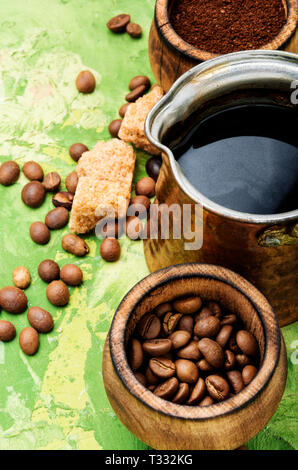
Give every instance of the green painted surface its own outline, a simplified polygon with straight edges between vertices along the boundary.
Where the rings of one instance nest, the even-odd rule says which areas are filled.
[[[12,270],[19,265],[28,266],[32,276],[32,284],[26,292],[31,306],[38,305],[52,312],[55,320],[55,330],[47,335],[40,335],[40,349],[34,357],[25,356],[19,348],[18,339],[6,344],[0,343],[0,449],[147,449],[117,419],[105,395],[101,371],[101,359],[104,342],[114,311],[124,295],[134,284],[148,273],[143,254],[142,243],[121,238],[122,256],[116,264],[105,263],[99,256],[99,241],[93,236],[86,237],[91,250],[87,257],[79,260],[61,249],[61,238],[68,229],[52,232],[50,243],[43,247],[34,244],[27,233],[33,220],[42,220],[52,207],[50,195],[40,209],[33,210],[23,205],[20,197],[21,189],[27,181],[23,174],[17,183],[9,188],[0,187],[0,287],[12,284]],[[68,146],[74,142],[81,141],[92,147],[99,139],[109,139],[107,124],[117,116],[117,109],[123,104],[129,79],[136,74],[147,74],[152,78],[147,53],[148,36],[154,5],[154,0],[26,0],[12,0],[0,4],[0,162],[12,158],[21,164],[33,159],[41,163],[45,172],[56,170],[64,177],[76,167],[68,155]],[[252,448],[298,448],[296,415],[297,411],[295,348],[294,340],[298,339],[297,324],[284,329],[289,357],[289,377],[285,396],[275,416],[263,431],[248,444]],[[61,266],[69,262],[75,262],[83,269],[85,282],[82,287],[71,289],[71,301],[67,307],[58,309],[49,304],[45,295],[46,286],[37,275],[38,264],[45,258],[55,259]],[[128,35],[114,36],[105,26],[110,17],[123,12],[130,13],[133,21],[140,23],[145,31],[141,40],[133,40]],[[98,83],[94,94],[85,96],[78,94],[74,84],[77,73],[84,68],[92,69]],[[13,320],[18,332],[27,325],[26,314],[15,316],[2,312],[1,319]],[[135,181],[145,174],[144,166],[147,156],[138,151]]]

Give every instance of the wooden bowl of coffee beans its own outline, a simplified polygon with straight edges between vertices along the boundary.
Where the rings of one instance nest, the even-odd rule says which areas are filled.
[[[114,411],[126,427],[141,440],[155,449],[173,450],[216,449],[235,449],[244,444],[263,428],[275,412],[283,394],[287,373],[287,362],[285,348],[277,318],[266,298],[251,284],[239,275],[225,268],[213,265],[193,263],[172,266],[153,273],[135,285],[122,301],[115,314],[105,346],[103,358],[103,375],[106,392]]]

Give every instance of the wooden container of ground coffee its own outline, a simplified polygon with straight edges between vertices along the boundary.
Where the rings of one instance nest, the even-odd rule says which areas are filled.
[[[298,53],[298,36],[297,29],[298,7],[297,0],[235,0],[157,0],[149,41],[149,56],[152,70],[158,82],[166,92],[179,76],[197,64],[223,54],[249,49],[259,49],[272,50],[279,49]]]

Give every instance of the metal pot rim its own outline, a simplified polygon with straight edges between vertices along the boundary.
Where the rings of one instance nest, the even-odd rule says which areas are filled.
[[[181,76],[172,86],[166,94],[153,108],[148,115],[145,124],[145,133],[150,142],[168,156],[172,171],[177,183],[188,196],[197,203],[203,205],[205,209],[222,216],[242,222],[260,224],[274,224],[296,220],[298,217],[298,209],[292,211],[276,214],[253,214],[232,210],[218,204],[206,197],[192,185],[183,174],[170,149],[160,142],[158,136],[163,124],[160,114],[166,107],[173,103],[178,92],[192,81],[198,82],[200,75],[205,77],[212,70],[223,69],[228,66],[238,66],[243,67],[244,63],[249,64],[250,67],[254,66],[256,71],[259,64],[268,62],[273,68],[273,73],[275,64],[282,65],[285,74],[293,70],[293,66],[298,68],[298,55],[282,51],[255,50],[253,51],[243,51],[220,56],[200,64],[194,67]]]

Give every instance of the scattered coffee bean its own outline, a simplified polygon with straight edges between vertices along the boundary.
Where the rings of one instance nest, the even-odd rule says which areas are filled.
[[[209,338],[204,338],[199,341],[198,346],[200,351],[203,355],[206,360],[215,368],[219,368],[223,367],[224,363],[224,355],[223,350],[220,345],[213,340]]]
[[[188,315],[188,314],[192,314],[199,310],[202,304],[202,300],[198,297],[197,296],[194,296],[190,297],[184,297],[176,299],[173,303],[174,308],[180,313]]]
[[[224,367],[225,370],[230,371],[228,370],[233,370],[235,367],[236,362],[234,353],[232,351],[228,350],[227,349],[224,353],[225,358]]]
[[[161,379],[166,379],[171,377],[174,376],[176,369],[175,364],[169,359],[162,357],[158,357],[156,358],[151,358],[149,361],[149,366],[153,373],[158,377],[163,378]]]
[[[155,182],[156,182],[159,176],[160,170],[162,163],[161,159],[157,157],[152,157],[148,159],[146,163],[146,170],[149,177],[153,178]]]
[[[126,27],[126,32],[133,38],[140,38],[142,34],[142,29],[140,25],[135,23],[129,22]]]
[[[20,266],[13,270],[13,282],[15,286],[21,289],[25,289],[29,286],[31,281],[31,277],[29,272],[27,268],[23,266]]]
[[[38,268],[38,273],[40,277],[44,282],[49,283],[55,280],[58,280],[60,276],[60,270],[59,266],[55,261],[47,259],[41,262]]]
[[[159,335],[161,328],[161,324],[159,319],[156,315],[151,313],[152,314],[147,314],[142,317],[138,325],[138,329],[139,333],[143,339],[154,339]]]
[[[128,216],[126,220],[126,235],[132,240],[139,240],[141,237],[143,230],[143,226],[141,221],[138,217],[134,216]]]
[[[198,361],[197,365],[200,370],[204,372],[210,372],[214,370],[214,368],[211,364],[210,365],[206,359],[202,359]]]
[[[19,166],[16,162],[12,161],[6,161],[0,165],[0,184],[7,186],[14,184],[18,179],[20,174],[20,170]]]
[[[233,325],[237,322],[237,318],[236,315],[232,314],[224,316],[222,320],[221,321],[221,325],[223,326],[229,324],[229,325]]]
[[[108,129],[111,136],[116,138],[117,136],[118,138],[118,134],[121,127],[122,121],[122,119],[115,119],[109,124]]]
[[[69,154],[73,160],[77,162],[81,157],[83,153],[88,151],[89,150],[87,146],[81,143],[75,143],[71,145],[69,149]]]
[[[165,333],[165,334],[170,335],[175,329],[182,316],[183,315],[179,313],[177,314],[170,312],[169,312],[164,316],[163,323],[163,329]]]
[[[55,207],[62,207],[66,208],[69,212],[71,210],[74,197],[74,196],[72,193],[64,191],[62,191],[53,196],[52,201],[52,202]]]
[[[47,192],[56,192],[59,188],[61,183],[61,179],[59,174],[56,172],[51,172],[46,175],[43,184]]]
[[[193,405],[197,403],[202,400],[202,399],[206,393],[206,386],[204,380],[201,378],[199,378],[193,389],[189,398],[187,402],[188,405]]]
[[[252,359],[248,356],[244,354],[236,354],[235,357],[237,363],[240,367],[244,367],[250,364],[252,364]]]
[[[23,165],[22,170],[25,175],[28,179],[33,181],[34,180],[42,182],[44,177],[44,173],[42,168],[38,163],[33,161],[28,161],[30,162],[27,162]]]
[[[242,378],[241,372],[237,370],[232,370],[227,372],[227,376],[231,384],[233,389],[236,394],[240,392],[244,387],[244,384]]]
[[[115,262],[116,261],[120,258],[121,250],[120,245],[117,239],[115,238],[108,238],[104,239],[100,246],[100,253],[102,257],[105,261],[111,262]]]
[[[129,106],[129,103],[126,103],[120,107],[118,112],[119,112],[120,117],[123,118],[125,115]]]
[[[179,359],[175,361],[176,371],[177,376],[181,382],[192,383],[198,382],[197,381],[199,376],[199,372],[197,367],[192,361],[184,359]]]
[[[208,317],[213,315],[212,311],[208,308],[207,307],[203,307],[200,312],[195,315],[195,322],[199,322],[197,321],[205,319]]]
[[[198,361],[201,356],[201,354],[198,348],[198,341],[192,340],[192,341],[188,343],[188,344],[177,351],[177,357],[190,360]]]
[[[47,226],[42,222],[33,222],[30,227],[30,235],[32,240],[36,243],[42,245],[44,245],[48,243],[50,239],[50,232]]]
[[[157,316],[160,317],[169,312],[171,312],[172,308],[171,304],[169,303],[164,303],[157,306],[154,311]]]
[[[191,337],[190,333],[184,330],[177,330],[170,335],[170,339],[172,343],[173,348],[176,349],[182,348],[184,346],[190,341]]]
[[[41,333],[46,333],[50,332],[53,328],[54,324],[53,319],[50,313],[47,311],[39,307],[30,307],[27,314],[27,317],[30,324],[34,329]]]
[[[178,326],[179,330],[183,330],[188,331],[192,336],[193,332],[193,329],[194,321],[192,316],[188,315],[184,315],[180,320]]]
[[[144,177],[137,182],[135,190],[137,195],[141,195],[145,196],[150,197],[154,196],[155,192],[155,181],[150,177]]]
[[[211,375],[207,377],[205,381],[208,392],[212,398],[213,398],[217,401],[222,401],[226,399],[228,397],[229,393],[229,386],[227,381],[222,377],[218,375]]]
[[[257,374],[257,368],[252,365],[248,365],[244,367],[242,371],[242,379],[245,386],[249,384]]]
[[[174,377],[173,377],[162,383],[155,388],[153,393],[159,397],[165,399],[169,400],[176,392],[178,388],[179,384],[178,380]]]
[[[53,305],[58,306],[65,306],[69,301],[69,293],[68,289],[66,285],[63,281],[57,280],[59,281],[52,281],[48,286],[46,290],[46,294],[48,299]]]
[[[186,383],[180,383],[179,386],[178,390],[176,394],[172,399],[173,403],[180,404],[184,403],[187,399],[189,395],[189,385]]]
[[[66,264],[61,268],[60,272],[60,276],[61,280],[65,282],[67,285],[74,286],[78,286],[82,283],[83,279],[83,274],[81,270],[77,265],[71,264]]]
[[[148,366],[145,373],[146,378],[147,382],[151,385],[156,385],[158,384],[160,380],[152,371],[149,366]]]
[[[207,318],[199,320],[195,325],[194,330],[194,332],[197,336],[202,337],[211,337],[215,336],[218,332],[220,328],[220,320],[215,317],[216,316],[208,316]]]
[[[130,103],[133,102],[137,101],[137,99],[141,97],[145,94],[146,90],[146,86],[142,85],[141,85],[134,89],[125,96],[125,100]]]
[[[0,320],[0,341],[7,342],[8,342],[14,339],[16,335],[16,330],[14,326],[11,322],[3,320]]]
[[[229,340],[233,330],[233,327],[230,325],[224,325],[220,330],[218,334],[217,333],[216,342],[223,348],[224,348]]]
[[[135,372],[135,376],[138,381],[145,387],[146,387],[147,381],[145,375],[140,372]]]
[[[258,345],[256,340],[253,335],[249,332],[245,330],[241,330],[237,332],[236,337],[236,341],[238,346],[244,354],[248,355],[249,356],[255,356],[258,352]]]
[[[67,189],[69,193],[74,194],[75,194],[78,182],[78,176],[76,172],[74,171],[75,172],[71,172],[67,177],[65,183]]]
[[[146,340],[143,344],[143,350],[148,354],[155,357],[162,356],[166,355],[171,349],[172,347],[172,343],[170,339],[164,339],[160,338],[162,339],[156,339]]]
[[[20,346],[24,353],[30,356],[35,354],[37,352],[39,345],[39,337],[38,333],[34,328],[30,327],[25,327],[21,332],[19,336],[19,342]]]
[[[146,87],[146,91],[148,91],[151,85],[150,79],[146,76],[142,75],[139,75],[132,78],[129,83],[129,89],[132,90],[140,86],[144,86]]]
[[[86,94],[92,93],[95,89],[96,85],[95,77],[94,76],[90,71],[86,70],[84,70],[79,73],[76,79],[76,86],[79,92]]]
[[[145,218],[149,209],[150,205],[150,199],[146,196],[142,195],[138,195],[131,199],[130,205],[129,208],[130,211],[133,210],[135,214],[135,216],[141,218]]]
[[[44,187],[43,184],[38,181],[31,181],[24,186],[21,195],[23,202],[28,206],[32,208],[36,208],[40,206],[43,202],[45,198],[46,192]]]
[[[85,241],[81,238],[76,235],[70,234],[66,234],[62,239],[62,246],[64,250],[75,255],[80,257],[84,256],[89,253],[89,248]]]
[[[143,362],[143,350],[141,344],[137,339],[133,338],[131,342],[130,354],[129,361],[131,367],[133,371],[135,371],[140,368]]]
[[[125,31],[127,25],[130,21],[130,15],[126,14],[120,14],[108,20],[107,26],[112,32],[117,33],[121,33]]]
[[[66,226],[68,222],[69,217],[69,213],[68,210],[63,207],[59,207],[52,210],[47,214],[45,219],[45,223],[49,229],[54,230],[60,229]]]

